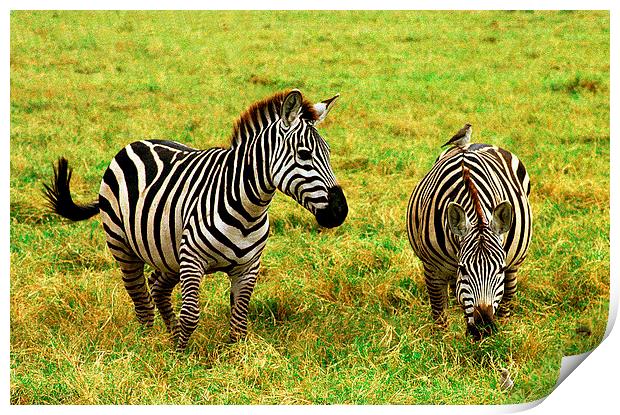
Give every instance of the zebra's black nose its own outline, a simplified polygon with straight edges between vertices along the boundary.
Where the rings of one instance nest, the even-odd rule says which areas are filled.
[[[328,207],[316,211],[316,218],[319,225],[324,227],[331,228],[336,227],[342,224],[348,215],[348,207],[345,196],[342,190],[338,185],[328,190]]]
[[[485,336],[492,334],[496,329],[494,318],[494,310],[492,305],[480,305],[474,307],[473,315],[474,319],[474,324],[467,327],[467,332],[473,336],[475,340],[479,340]]]

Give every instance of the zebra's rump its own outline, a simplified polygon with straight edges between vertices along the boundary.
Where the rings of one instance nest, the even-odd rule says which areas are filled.
[[[164,272],[175,273],[179,271],[179,251],[185,220],[200,191],[211,181],[217,180],[217,174],[212,174],[219,170],[226,153],[224,149],[197,150],[175,142],[155,140],[133,142],[121,150],[112,160],[102,179],[99,197],[103,224],[108,236],[108,243],[128,248],[143,261]]]
[[[475,212],[463,176],[463,169],[467,167],[476,186],[484,215],[489,218],[497,204],[506,200],[510,202],[514,209],[514,216],[510,230],[504,236],[504,249],[507,255],[506,266],[518,266],[525,257],[531,237],[531,210],[528,200],[530,185],[529,177],[524,166],[516,156],[508,151],[494,146],[483,144],[471,144],[461,149],[455,147],[448,149],[440,155],[431,169],[414,189],[408,205],[407,216],[407,225],[410,242],[417,256],[429,267],[453,271],[457,264],[458,245],[454,235],[447,230],[446,212],[449,202],[455,202],[465,207],[469,222],[473,225],[478,224],[478,217]]]

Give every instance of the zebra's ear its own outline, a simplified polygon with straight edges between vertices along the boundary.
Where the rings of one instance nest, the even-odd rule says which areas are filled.
[[[300,112],[302,104],[302,96],[300,90],[294,89],[288,93],[283,102],[281,109],[281,117],[284,123],[287,128],[296,123],[299,118],[301,114]]]
[[[318,119],[314,122],[317,124],[323,121],[326,117],[336,101],[339,98],[340,94],[337,94],[333,97],[316,104],[313,106],[318,115]]]
[[[456,235],[460,237],[464,237],[469,231],[471,227],[464,210],[458,203],[452,202],[448,204],[447,213],[448,224],[451,231]]]
[[[513,217],[513,207],[509,201],[503,201],[496,206],[493,211],[492,219],[490,225],[491,229],[497,234],[500,235],[506,232],[510,229],[512,223]]]

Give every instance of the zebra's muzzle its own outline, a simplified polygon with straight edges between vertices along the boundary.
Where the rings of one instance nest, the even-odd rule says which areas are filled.
[[[484,337],[492,334],[496,329],[496,325],[494,319],[494,313],[493,306],[475,306],[473,314],[474,320],[474,324],[468,324],[467,329],[468,333],[473,336],[474,340],[480,340]]]
[[[315,217],[319,225],[328,228],[336,227],[342,224],[348,215],[348,206],[343,191],[338,185],[328,190],[328,207],[316,211]]]

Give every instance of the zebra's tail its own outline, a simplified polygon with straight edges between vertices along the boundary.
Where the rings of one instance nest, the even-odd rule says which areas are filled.
[[[73,169],[69,169],[67,159],[60,157],[56,166],[54,166],[54,180],[51,186],[44,184],[44,194],[50,204],[51,209],[59,215],[73,221],[78,221],[85,220],[99,213],[99,205],[98,200],[89,204],[83,205],[76,204],[72,199],[70,192],[70,181]]]

